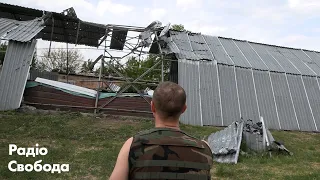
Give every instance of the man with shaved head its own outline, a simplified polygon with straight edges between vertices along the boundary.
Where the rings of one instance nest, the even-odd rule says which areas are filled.
[[[141,132],[130,138],[125,142],[119,153],[116,164],[109,180],[142,179],[186,179],[211,180],[210,170],[212,165],[212,153],[207,143],[191,136],[179,129],[179,117],[184,113],[187,108],[186,103],[186,94],[183,88],[177,84],[172,82],[163,82],[155,89],[151,103],[151,108],[155,121],[155,128]]]

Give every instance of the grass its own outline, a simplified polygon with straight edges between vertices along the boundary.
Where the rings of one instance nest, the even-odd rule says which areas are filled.
[[[99,118],[84,116],[78,113],[71,113],[49,114],[45,115],[41,114],[26,114],[15,112],[2,112],[0,115],[0,155],[0,179],[107,179],[112,171],[119,151],[124,141],[139,131],[153,127],[153,122],[149,119],[142,119],[123,117],[110,116]],[[284,141],[287,148],[295,154],[293,156],[275,155],[272,158],[264,156],[241,155],[237,165],[219,164],[215,163],[212,172],[212,179],[320,179],[320,134],[296,132],[272,131],[272,133],[276,139]],[[9,161],[14,160],[24,164],[32,163],[41,159],[43,164],[66,163],[70,164],[70,171],[66,173],[54,174],[43,172],[25,172],[13,173],[8,170],[7,166]],[[13,143],[20,147],[32,147],[37,143],[48,148],[48,155],[44,156],[28,157],[15,155],[11,156],[8,155],[8,144]],[[186,125],[182,125],[181,129],[200,139],[220,129],[213,127],[199,127]]]

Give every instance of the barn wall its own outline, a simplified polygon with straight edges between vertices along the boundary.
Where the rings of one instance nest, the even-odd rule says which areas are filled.
[[[202,120],[202,115],[200,111],[200,105],[199,82],[199,71],[198,67],[199,65],[198,63],[193,61],[179,60],[178,69],[179,77],[179,84],[184,88],[187,95],[187,109],[183,115],[181,117],[181,122],[183,123],[195,125],[203,125]]]
[[[256,70],[220,64],[216,64],[216,61],[197,61],[179,60],[178,66],[179,84],[186,90],[188,110],[182,115],[182,122],[187,124],[202,125],[227,126],[241,117],[244,119],[251,119],[255,121],[259,121],[259,115],[264,118],[267,128],[271,129],[311,131],[319,131],[320,121],[320,97],[319,78],[309,76],[305,76],[274,72]]]

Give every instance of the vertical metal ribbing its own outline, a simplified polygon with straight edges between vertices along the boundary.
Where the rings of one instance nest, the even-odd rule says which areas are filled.
[[[199,92],[199,99],[200,103],[199,104],[200,108],[200,112],[201,126],[203,126],[203,120],[202,109],[201,94],[201,90],[200,92],[201,88],[201,84],[200,69],[200,61],[198,61],[198,67],[199,81],[199,90],[198,88]]]
[[[310,67],[305,62],[301,60],[315,75],[318,76],[318,74]],[[308,54],[307,54],[301,49],[301,50],[309,59],[313,61]],[[298,56],[294,54],[299,59]],[[293,54],[293,53],[292,54]]]
[[[285,76],[289,92],[291,101],[293,106],[294,113],[296,118],[297,126],[298,124],[298,129],[301,130],[300,127],[297,116],[294,103],[293,102],[292,94],[290,88],[288,81],[287,74],[282,66],[274,56],[272,56],[271,52],[270,54],[268,50],[265,51],[279,64],[279,65],[283,70],[285,72]]]
[[[269,69],[268,72],[269,78],[271,85],[272,92],[273,96],[274,103],[275,105],[277,118],[278,120],[279,128],[282,129],[281,127],[280,120],[279,116],[278,109],[275,97],[275,95],[273,87],[273,83],[271,77],[270,68],[268,66],[256,51],[251,45],[248,41],[247,42],[252,49],[253,49],[256,54],[267,68]]]
[[[306,90],[304,81],[303,80],[301,71],[289,60],[290,59],[284,56],[285,58],[286,59],[291,63],[300,74],[300,76],[304,90],[304,91],[306,95],[309,108],[313,119],[316,130],[317,130],[317,127],[314,116],[310,103],[308,95]],[[310,67],[309,69],[311,70],[316,74]],[[301,62],[305,64],[303,61]],[[295,56],[293,53],[292,54]],[[297,58],[299,59],[298,56]]]
[[[200,92],[201,87],[201,83],[200,70],[200,61],[198,61],[198,77],[199,75],[198,82],[199,80],[198,84],[199,82],[199,90],[198,88],[199,93],[198,96],[199,94],[199,100],[200,116],[200,121],[202,127],[203,125],[203,118],[202,111],[202,107],[201,102],[202,104],[201,99],[201,90]],[[196,56],[192,47],[190,39],[188,34],[187,32],[188,42],[189,42],[192,53]]]
[[[221,115],[222,127],[224,124],[223,116],[222,105],[221,94],[220,83],[219,76],[218,67],[217,60],[214,60],[217,62],[215,63],[217,75],[218,84],[219,98],[220,104],[219,102],[220,106],[220,111]],[[208,45],[208,44],[203,36],[204,35],[201,35],[203,39],[206,44],[208,49],[209,49],[209,53],[210,52],[213,59],[215,59],[215,58],[211,50]]]
[[[232,40],[235,45],[236,45],[238,49],[244,57],[248,63],[251,67],[250,69],[251,69],[252,78],[253,82],[255,96],[256,102],[256,106],[257,104],[259,119],[261,116],[260,111],[259,104],[257,96],[256,86],[255,85],[255,81],[253,73],[253,69],[251,64],[248,60],[244,54],[238,46],[234,41],[235,40]]]
[[[310,108],[313,116],[315,127],[318,132],[318,128],[316,124],[313,112],[311,106],[308,95],[306,91],[306,89],[304,86],[305,90],[306,94],[307,94],[307,98],[309,105]],[[319,82],[317,76],[320,76],[314,71],[305,63],[305,64],[316,76],[315,78],[317,82],[319,89],[320,91],[320,87]],[[313,59],[306,53],[301,49],[301,50],[309,59],[313,61]],[[303,60],[302,62],[304,63]]]
[[[228,54],[226,50],[222,44],[219,38],[217,37],[216,37],[222,47],[229,58],[233,63],[234,72],[236,85],[236,89],[238,102],[239,110],[240,118],[242,117],[241,110],[240,101],[238,89],[237,79],[235,67],[234,61],[232,59]]]

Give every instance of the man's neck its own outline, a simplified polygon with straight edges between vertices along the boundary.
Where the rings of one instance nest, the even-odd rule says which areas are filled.
[[[158,128],[170,128],[180,130],[179,124],[179,120],[178,119],[176,120],[171,119],[169,120],[164,120],[156,118],[155,121],[155,127]]]

